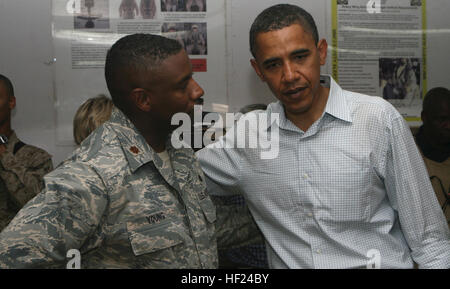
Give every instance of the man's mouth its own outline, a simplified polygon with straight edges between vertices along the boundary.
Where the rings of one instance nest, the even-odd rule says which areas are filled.
[[[301,96],[303,92],[307,87],[296,87],[298,88],[290,89],[283,91],[283,94],[288,97],[291,98],[295,99],[301,97]]]

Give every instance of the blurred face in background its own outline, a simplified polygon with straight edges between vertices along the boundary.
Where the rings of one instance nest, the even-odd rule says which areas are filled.
[[[450,100],[446,101],[442,100],[435,103],[428,112],[424,112],[423,117],[423,122],[424,128],[427,133],[428,137],[430,137],[434,143],[442,147],[445,151],[450,151]]]
[[[12,109],[15,107],[16,101],[14,96],[10,96],[3,81],[0,80],[0,126],[2,126],[10,122]]]

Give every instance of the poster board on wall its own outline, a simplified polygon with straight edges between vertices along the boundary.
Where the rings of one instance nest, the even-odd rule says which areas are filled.
[[[218,80],[226,79],[225,50],[225,0],[61,0],[52,0],[53,20],[54,80],[56,119],[56,138],[59,145],[73,144],[72,121],[77,108],[88,98],[101,94],[109,95],[104,78],[104,64],[107,51],[115,41],[126,35],[136,33],[149,33],[167,36],[179,41],[189,54],[194,72],[194,78],[207,92],[204,97],[206,110],[214,103],[226,98],[226,82]]]

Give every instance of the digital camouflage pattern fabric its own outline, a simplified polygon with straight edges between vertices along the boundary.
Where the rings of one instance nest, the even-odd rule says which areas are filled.
[[[47,152],[34,146],[25,144],[19,148],[16,144],[20,142],[14,131],[6,146],[6,151],[0,155],[0,231],[2,231],[24,205],[41,191],[44,185],[43,180],[43,176],[53,170],[51,156]]]
[[[0,235],[0,268],[65,268],[67,262],[66,253],[71,249],[78,249],[81,253],[81,268],[218,268],[215,229],[216,212],[205,185],[203,175],[191,148],[175,149],[168,140],[166,147],[172,165],[165,164],[146,142],[126,116],[119,110],[115,108],[110,119],[85,139],[71,157],[46,176],[44,191],[25,206]]]

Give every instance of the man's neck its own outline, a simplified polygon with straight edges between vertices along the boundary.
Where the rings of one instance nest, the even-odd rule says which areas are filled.
[[[166,142],[168,138],[169,134],[168,130],[161,129],[161,127],[145,126],[141,126],[140,128],[137,124],[136,127],[140,132],[143,136],[147,143],[151,146],[154,151],[158,153],[163,152],[166,148]]]
[[[326,87],[321,86],[316,96],[314,96],[313,102],[311,108],[307,112],[299,114],[290,114],[285,109],[286,117],[290,121],[304,132],[308,130],[316,120],[320,118],[326,106],[330,89]]]
[[[10,122],[6,122],[2,125],[0,125],[0,134],[4,135],[9,138],[13,133],[13,130],[11,128],[11,124]]]
[[[143,114],[136,112],[132,112],[128,117],[135,127],[144,138],[146,141],[152,148],[155,152],[159,153],[165,150],[166,142],[168,138],[170,129],[158,124],[160,123],[154,119],[150,119]]]

